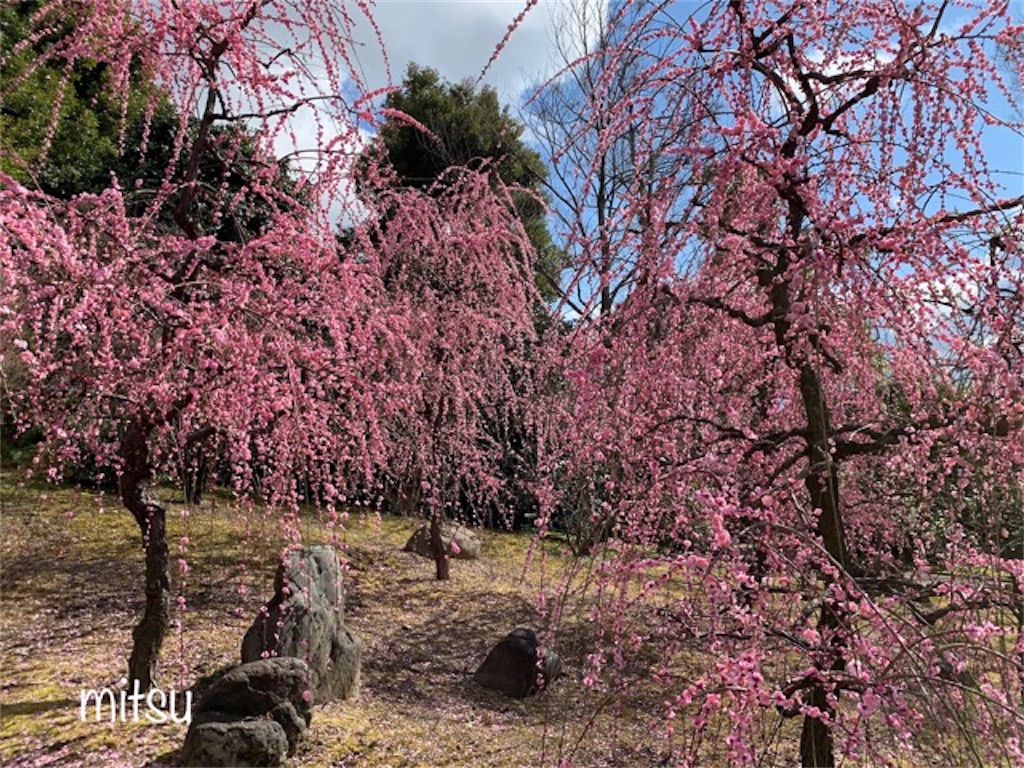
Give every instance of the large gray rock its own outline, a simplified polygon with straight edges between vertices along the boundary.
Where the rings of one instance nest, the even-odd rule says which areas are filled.
[[[480,556],[481,542],[474,532],[465,526],[448,522],[442,523],[441,535],[449,557],[453,559],[475,560]],[[417,528],[403,549],[428,558],[434,558],[431,540],[430,524],[426,523]]]
[[[535,693],[560,675],[562,668],[560,657],[553,651],[540,648],[535,632],[526,628],[517,628],[493,648],[474,675],[474,680],[483,687],[493,689],[512,697],[521,698]],[[538,655],[543,656],[542,669],[538,665]]]
[[[264,607],[243,639],[241,651],[243,663],[274,656],[301,658],[308,664],[313,694],[317,703],[350,698],[358,693],[360,677],[362,643],[344,625],[344,598],[341,573],[336,551],[330,546],[313,546],[292,551],[283,560],[276,574],[274,596]]]
[[[189,729],[180,765],[202,767],[238,766],[269,767],[282,765],[289,753],[289,744],[284,729],[274,720],[263,718],[250,718],[238,720],[209,715],[195,719]]]
[[[230,670],[213,683],[198,704],[187,734],[181,761],[184,766],[278,766],[295,751],[311,720],[312,693],[310,689],[310,670],[301,659],[282,657],[245,663]]]

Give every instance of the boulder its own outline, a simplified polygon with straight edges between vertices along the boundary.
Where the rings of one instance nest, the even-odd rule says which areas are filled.
[[[285,556],[276,574],[274,596],[264,607],[243,639],[241,651],[242,661],[247,662],[269,657],[295,657],[308,663],[312,693],[318,704],[357,695],[360,678],[362,644],[360,640],[344,626],[344,598],[341,573],[336,551],[331,546],[314,546],[293,550]]]
[[[181,760],[182,766],[237,766],[270,767],[282,765],[289,752],[289,744],[284,729],[274,720],[263,718],[250,718],[239,720],[208,715],[195,719],[188,732]]]
[[[463,525],[451,523],[443,523],[441,529],[441,535],[450,558],[456,559],[473,560],[479,558],[481,547],[481,541],[472,530]],[[426,523],[417,528],[405,546],[404,551],[412,552],[428,558],[433,558],[430,524]]]
[[[222,720],[208,715],[194,721],[189,728],[181,758],[181,766],[281,766],[288,756],[288,738],[283,727],[271,720],[251,718],[244,720]]]
[[[310,689],[310,669],[301,659],[282,657],[245,663],[230,670],[213,683],[198,703],[187,734],[181,761],[184,766],[278,766],[295,751],[311,720],[312,693]]]
[[[496,690],[511,697],[520,698],[533,694],[561,675],[562,663],[556,652],[539,647],[535,632],[526,628],[517,628],[495,646],[474,674],[474,680],[481,686]],[[538,665],[538,656],[542,657],[541,669]]]

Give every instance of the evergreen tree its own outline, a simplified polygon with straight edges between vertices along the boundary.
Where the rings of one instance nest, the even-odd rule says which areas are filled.
[[[524,126],[511,115],[507,106],[502,106],[494,89],[487,86],[477,89],[471,81],[447,83],[436,70],[411,63],[400,89],[389,94],[385,105],[396,114],[382,127],[380,134],[389,163],[407,186],[440,192],[449,182],[453,168],[479,168],[488,163],[506,185],[519,188],[512,195],[518,216],[536,251],[536,283],[544,298],[556,296],[559,273],[564,265],[564,253],[554,245],[546,223],[546,206],[541,188],[547,177],[547,170],[538,153],[528,147],[523,140]],[[402,118],[398,114],[410,117],[429,132]]]

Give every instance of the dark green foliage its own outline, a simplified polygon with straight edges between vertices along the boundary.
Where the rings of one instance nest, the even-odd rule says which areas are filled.
[[[177,158],[169,180],[175,191],[160,204],[160,216],[169,228],[186,220],[196,235],[213,235],[220,243],[242,243],[266,231],[276,213],[304,203],[287,165],[261,154],[252,135],[239,125],[227,124],[212,127],[199,158],[196,180],[192,185],[182,185],[187,163],[184,149]],[[186,149],[194,145],[198,122],[190,119],[180,142],[177,135],[181,130],[180,117],[169,104],[161,104],[151,120],[146,151],[141,150],[142,121],[133,124],[125,153],[116,159],[111,169],[130,198],[137,213],[141,214],[152,201],[163,180],[167,177],[176,142]],[[190,189],[186,208],[180,211],[179,206],[186,189]]]
[[[488,86],[476,91],[469,82],[448,85],[435,70],[411,64],[401,89],[388,95],[387,106],[410,116],[425,126],[433,135],[428,135],[407,124],[394,121],[381,128],[381,136],[389,151],[390,162],[407,184],[425,188],[437,181],[452,166],[476,166],[485,161],[497,161],[502,179],[507,183],[531,187],[547,174],[538,154],[527,148],[521,141],[523,129],[499,103],[496,92]]]
[[[434,69],[410,64],[401,88],[388,96],[386,106],[409,116],[424,126],[430,133],[425,133],[409,123],[394,119],[383,126],[379,134],[387,151],[387,160],[404,184],[426,190],[442,188],[450,169],[464,167],[473,169],[492,167],[505,184],[523,189],[512,194],[517,213],[536,251],[537,286],[547,299],[557,294],[551,280],[557,280],[565,261],[564,254],[553,244],[546,222],[546,208],[540,188],[547,176],[547,170],[538,153],[526,146],[522,139],[524,128],[500,103],[496,92],[490,86],[476,89],[471,82],[446,83]]]
[[[105,64],[93,62],[79,62],[67,73],[61,58],[46,56],[48,49],[67,34],[76,21],[65,7],[61,10],[68,15],[58,19],[47,17],[45,21],[52,31],[30,45],[23,45],[33,29],[39,26],[32,22],[42,4],[35,1],[4,4],[0,10],[0,37],[2,41],[0,74],[3,102],[0,111],[0,135],[2,142],[0,169],[24,184],[65,200],[79,193],[107,187],[119,154],[119,138],[123,122],[121,98],[110,92],[109,73]],[[129,123],[139,120],[152,93],[140,85],[128,100],[127,115]],[[59,114],[47,147],[47,138],[54,123],[54,109],[61,94]]]
[[[0,134],[2,141],[0,169],[24,184],[64,200],[82,193],[97,193],[109,187],[115,177],[126,194],[133,212],[141,215],[153,201],[163,182],[180,185],[187,171],[186,149],[194,145],[199,124],[192,118],[184,123],[177,109],[140,73],[135,74],[125,106],[123,94],[114,93],[106,65],[79,61],[67,72],[60,56],[47,56],[52,46],[68,34],[77,20],[70,9],[61,6],[59,18],[36,19],[42,3],[35,1],[4,4],[0,10],[0,30],[2,34]],[[197,177],[183,210],[178,210],[182,193],[180,189],[161,200],[159,218],[169,227],[186,218],[196,235],[214,235],[222,242],[243,242],[266,229],[276,210],[294,205],[296,184],[285,166],[259,154],[254,137],[238,124],[214,125],[198,157]],[[23,43],[43,21],[52,31],[29,46]],[[63,89],[58,115],[53,111]]]

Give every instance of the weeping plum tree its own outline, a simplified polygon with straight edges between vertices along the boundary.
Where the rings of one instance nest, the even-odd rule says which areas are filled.
[[[516,288],[520,281],[482,271],[474,255],[480,238],[528,238],[530,246],[521,262],[524,270],[532,268],[538,290],[533,298],[540,323],[547,319],[540,300],[554,292],[549,276],[558,273],[559,258],[546,227],[544,202],[537,187],[545,174],[540,158],[519,139],[523,129],[499,103],[494,89],[476,89],[471,82],[445,83],[435,70],[410,64],[400,89],[389,94],[385,104],[389,118],[382,124],[378,141],[363,149],[367,160],[378,158],[395,176],[388,182],[419,191],[426,206],[446,209],[459,200],[456,191],[467,181],[466,169],[474,169],[508,185],[502,196],[518,225],[491,230],[494,222],[481,218],[473,228],[447,226],[443,231],[430,232],[404,214],[379,218],[372,235],[381,244],[401,252],[389,265],[385,284],[416,298],[415,310],[424,320],[421,326],[422,357],[409,361],[408,374],[435,388],[428,398],[413,397],[391,427],[396,455],[389,465],[394,478],[387,493],[404,513],[418,509],[430,519],[437,578],[448,578],[448,547],[440,540],[443,517],[465,520],[482,509],[504,512],[524,451],[516,450],[515,437],[521,444],[523,408],[528,400],[524,341],[524,334],[498,332],[499,315],[488,316],[487,308],[531,299]],[[455,271],[432,262],[430,241],[439,237],[462,254],[462,266]],[[369,179],[358,184],[361,193],[373,197],[386,213],[388,193]],[[453,358],[448,349],[454,339],[466,353]],[[407,244],[409,231],[421,232],[421,244]],[[495,482],[495,471],[504,474],[506,482]],[[445,293],[451,291],[455,301],[449,305]]]
[[[363,184],[363,195],[388,214],[361,227],[352,247],[377,250],[386,291],[399,309],[403,347],[390,362],[403,385],[403,391],[381,423],[389,471],[416,483],[412,491],[429,520],[437,580],[449,579],[448,545],[442,541],[442,523],[445,517],[459,519],[459,506],[468,494],[479,505],[500,503],[503,480],[501,461],[505,448],[492,427],[496,423],[505,425],[528,409],[527,393],[520,377],[527,365],[526,348],[535,335],[529,320],[538,301],[530,260],[530,238],[516,211],[516,199],[499,185],[496,189],[492,173],[454,168],[443,175],[445,188],[426,191],[410,188],[389,169],[382,169],[382,177]],[[496,249],[506,257],[503,262],[479,258],[480,253]],[[490,208],[479,205],[478,200],[490,201]],[[394,177],[403,182],[398,188],[392,185]]]
[[[460,383],[461,357],[477,355],[457,333],[428,341],[417,283],[384,289],[385,278],[412,248],[426,269],[455,273],[471,248],[476,271],[447,301],[482,345],[530,332],[530,269],[522,269],[525,239],[498,184],[470,172],[441,205],[418,194],[383,189],[378,197],[355,204],[350,170],[361,144],[355,120],[374,121],[370,94],[349,104],[339,94],[362,87],[348,56],[355,16],[368,13],[366,6],[320,2],[73,2],[40,3],[28,24],[32,31],[9,54],[47,38],[48,44],[20,71],[28,78],[36,65],[71,74],[80,59],[105,68],[113,97],[129,104],[136,72],[183,115],[163,180],[118,178],[105,190],[59,200],[0,175],[0,331],[4,349],[14,350],[25,369],[25,384],[13,395],[19,419],[44,428],[46,450],[38,459],[51,479],[86,455],[117,471],[121,500],[139,525],[145,558],[145,610],[134,633],[128,673],[144,690],[152,687],[172,608],[166,512],[151,490],[159,473],[172,470],[199,440],[219,440],[238,496],[255,494],[284,511],[281,521],[287,528],[301,499],[313,496],[332,514],[355,483],[365,487],[391,455],[387,425],[410,399],[436,390],[443,382],[408,374],[408,361],[442,358],[449,374],[441,422],[460,412],[461,398],[483,386],[488,372],[477,369],[471,386]],[[261,226],[240,236],[224,236],[223,222],[247,207],[259,207]],[[409,228],[384,241],[366,234],[381,217],[375,205],[409,222]],[[145,160],[156,95],[145,114],[140,146],[121,148]],[[298,158],[293,180],[281,185],[277,154],[288,152]],[[340,217],[355,229],[349,247],[340,246],[335,232]],[[223,175],[220,183],[202,170],[214,151]],[[45,145],[31,161],[45,163]],[[298,137],[311,135],[313,146],[300,145]]]
[[[601,56],[641,57],[625,94],[611,76],[597,82],[593,103],[605,105],[576,129],[600,129],[608,147],[617,125],[630,124],[637,168],[650,153],[676,152],[704,169],[700,195],[666,177],[635,188],[619,217],[618,248],[628,249],[640,277],[628,298],[593,323],[580,324],[552,367],[562,386],[546,405],[548,487],[542,493],[549,516],[558,507],[566,474],[591,477],[597,495],[591,508],[611,535],[595,555],[599,637],[585,682],[614,692],[654,684],[670,758],[684,764],[791,764],[797,752],[803,766],[913,762],[990,765],[1024,762],[1024,639],[1019,616],[1023,566],[1008,546],[1005,522],[967,525],[973,510],[993,506],[1019,485],[1024,446],[1022,203],[1019,189],[1005,188],[984,131],[1019,145],[1023,127],[1002,116],[1022,73],[1024,32],[1000,2],[755,2],[722,0],[680,19],[672,4],[647,4],[640,16],[613,6],[609,24],[631,25],[607,38],[633,41]],[[584,222],[573,231],[582,271],[601,258],[604,233],[589,234]],[[669,108],[694,92],[714,96],[720,108],[697,120]],[[659,141],[675,120],[674,146]],[[621,93],[609,104],[600,89]]]

